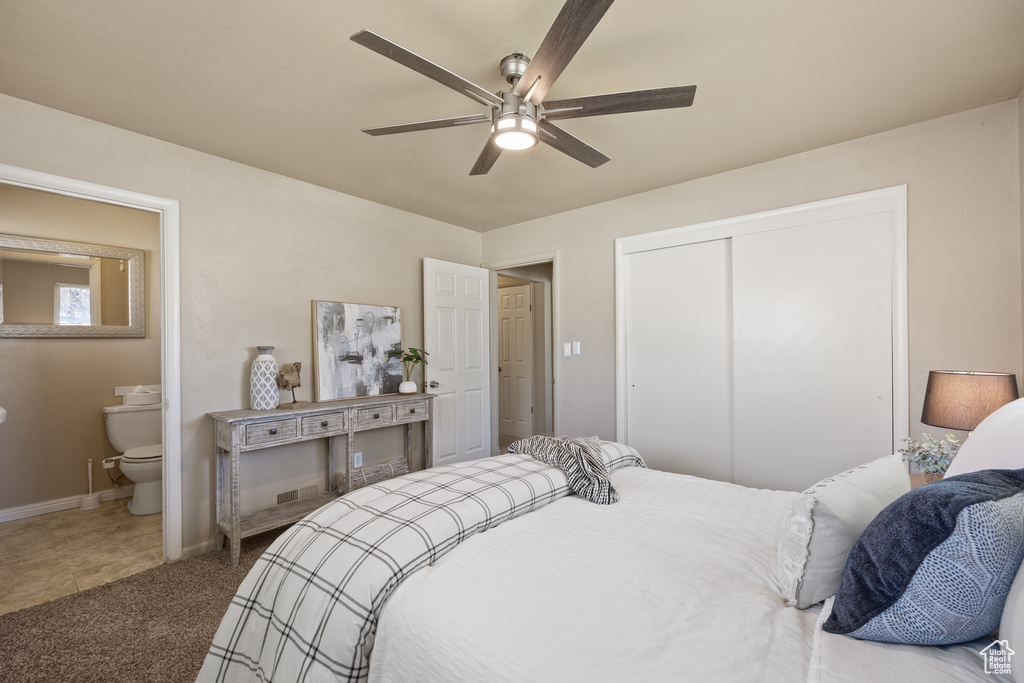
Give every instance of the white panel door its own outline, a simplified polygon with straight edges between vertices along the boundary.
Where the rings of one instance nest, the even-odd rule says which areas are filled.
[[[733,479],[732,436],[732,341],[730,263],[730,241],[722,239],[630,254],[625,263],[627,422],[627,441],[639,451],[651,468],[728,481]]]
[[[498,289],[499,369],[499,428],[501,434],[517,438],[524,438],[533,435],[533,353],[531,284]]]
[[[433,465],[439,465],[482,457],[488,454],[490,439],[490,411],[488,319],[489,303],[487,292],[489,273],[486,269],[424,258],[424,349],[429,354],[425,372],[426,392],[434,394]]]
[[[825,477],[893,452],[892,219],[888,213],[881,213],[733,237],[735,368],[735,483],[758,487],[801,490]]]

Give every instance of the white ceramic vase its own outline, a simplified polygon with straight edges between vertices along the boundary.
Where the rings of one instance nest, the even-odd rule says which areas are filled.
[[[417,392],[417,384],[413,381],[403,381],[399,386],[399,394],[413,394]]]
[[[276,380],[279,367],[277,362],[272,354],[274,346],[258,346],[259,356],[252,362],[250,377],[250,388],[251,410],[272,410],[278,407],[280,400],[280,394]]]

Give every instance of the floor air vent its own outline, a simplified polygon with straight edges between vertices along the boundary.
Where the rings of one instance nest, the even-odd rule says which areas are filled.
[[[323,482],[317,482],[286,491],[274,494],[275,505],[278,505],[289,502],[308,498],[319,495],[323,492]]]

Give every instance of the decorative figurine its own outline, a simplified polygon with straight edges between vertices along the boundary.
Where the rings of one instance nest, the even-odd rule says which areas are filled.
[[[283,403],[278,408],[291,409],[295,409],[304,407],[308,405],[308,401],[297,401],[295,397],[295,388],[301,387],[301,380],[300,376],[301,362],[295,362],[281,367],[276,379],[277,385],[280,390],[291,390],[293,399],[292,403]]]

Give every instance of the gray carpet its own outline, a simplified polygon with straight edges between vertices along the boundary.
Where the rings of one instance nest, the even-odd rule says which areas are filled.
[[[0,615],[0,681],[7,683],[52,682],[67,683],[108,683],[193,682],[232,596],[253,563],[281,530],[243,540],[240,564],[233,568],[226,563],[227,551],[222,550],[144,571],[130,577],[17,612]]]

